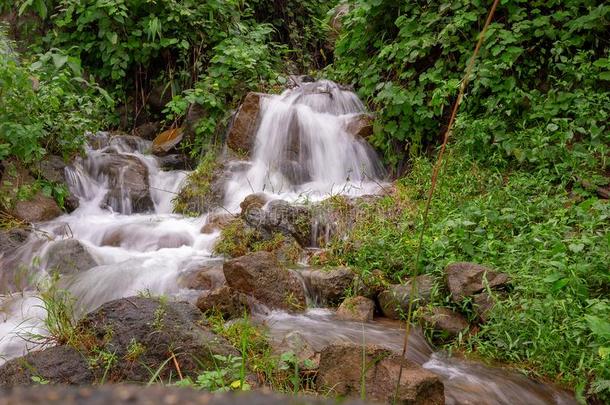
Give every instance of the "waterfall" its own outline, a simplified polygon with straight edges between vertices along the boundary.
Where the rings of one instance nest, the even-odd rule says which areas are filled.
[[[257,131],[250,165],[244,170],[235,173],[227,183],[225,206],[230,210],[236,210],[243,198],[252,193],[263,192],[273,197],[293,201],[300,199],[320,200],[336,194],[353,195],[371,194],[379,191],[379,183],[385,174],[384,169],[375,153],[367,142],[348,132],[346,128],[350,118],[366,112],[363,104],[353,92],[344,89],[332,82],[324,80],[312,83],[305,83],[280,95],[261,98],[260,123]]]

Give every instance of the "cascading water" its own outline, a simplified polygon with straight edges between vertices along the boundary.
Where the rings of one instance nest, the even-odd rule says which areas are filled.
[[[306,83],[281,95],[261,98],[261,119],[256,136],[252,158],[249,167],[234,174],[227,184],[225,207],[233,211],[238,210],[240,202],[249,194],[257,192],[267,193],[272,197],[292,201],[299,199],[320,200],[336,194],[353,195],[371,194],[379,191],[379,182],[384,174],[384,170],[373,150],[365,141],[350,134],[346,128],[351,118],[365,112],[364,106],[353,92],[344,90],[329,80],[312,83]]]
[[[1,259],[0,292],[6,293],[0,300],[0,362],[23,354],[34,347],[28,342],[27,333],[44,334],[43,320],[46,315],[36,294],[36,284],[42,283],[52,266],[51,251],[67,240],[77,241],[90,255],[91,267],[84,271],[62,273],[59,283],[76,298],[76,309],[81,315],[108,301],[141,293],[162,294],[192,300],[199,293],[181,287],[179,280],[190,268],[219,261],[211,254],[219,233],[204,234],[200,231],[207,217],[189,218],[173,214],[171,201],[188,173],[161,170],[157,158],[146,153],[150,148],[150,142],[128,136],[113,137],[102,133],[92,135],[86,156],[67,169],[66,176],[81,205],[72,213],[36,226],[36,230],[25,245]],[[224,208],[237,214],[241,200],[249,194],[263,192],[270,198],[291,201],[320,200],[335,194],[361,195],[379,192],[384,174],[383,169],[369,145],[345,130],[353,117],[364,112],[364,107],[355,94],[327,81],[305,84],[281,95],[262,98],[261,117],[251,158],[242,170],[234,171],[226,182]],[[410,358],[441,376],[445,384],[447,403],[505,404],[518,402],[532,404],[574,402],[569,395],[516,374],[434,354],[422,336],[414,332]],[[402,332],[397,326],[377,321],[364,324],[336,320],[330,310],[313,309],[300,316],[274,311],[257,319],[269,327],[272,338],[280,340],[288,331],[299,330],[317,347],[334,341],[369,342],[400,352]],[[22,271],[28,277],[18,277]]]

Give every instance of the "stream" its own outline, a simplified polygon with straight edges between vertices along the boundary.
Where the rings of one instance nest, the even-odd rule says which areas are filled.
[[[78,315],[84,314],[111,300],[146,293],[169,296],[193,302],[200,292],[179,287],[179,277],[191,264],[219,260],[212,252],[220,231],[207,234],[200,232],[208,217],[191,218],[172,213],[172,200],[185,181],[188,172],[161,170],[158,158],[150,154],[151,142],[140,139],[100,133],[90,135],[91,141],[84,156],[65,169],[72,193],[78,197],[80,204],[75,211],[45,223],[39,223],[27,243],[1,260],[6,277],[0,287],[0,332],[0,363],[38,348],[27,340],[28,334],[45,334],[43,321],[45,312],[36,293],[36,285],[43,282],[51,266],[49,253],[57,241],[76,239],[88,250],[96,265],[87,271],[62,273],[60,284],[74,296]],[[353,137],[344,130],[346,121],[350,116],[364,112],[365,108],[355,94],[327,81],[304,84],[282,94],[261,99],[261,116],[251,157],[228,175],[224,187],[223,210],[239,214],[241,201],[252,193],[264,193],[270,199],[280,199],[292,202],[322,200],[336,194],[356,196],[378,193],[384,184],[384,169],[372,149],[365,141]],[[450,357],[433,349],[417,329],[412,332],[408,357],[440,377],[444,383],[447,404],[575,404],[573,394],[530,379],[516,372]],[[331,309],[311,308],[299,315],[274,310],[256,319],[267,326],[272,339],[279,342],[288,332],[299,331],[317,350],[333,342],[372,343],[401,353],[403,334],[399,323],[381,319],[366,323],[349,322],[336,319]],[[134,199],[134,183],[140,183],[134,173],[144,173],[146,188]],[[296,132],[298,137],[286,136]]]

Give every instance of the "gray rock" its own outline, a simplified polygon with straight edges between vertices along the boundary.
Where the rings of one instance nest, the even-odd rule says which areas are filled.
[[[98,261],[93,257],[86,246],[76,239],[66,239],[52,242],[45,253],[46,265],[47,271],[55,271],[61,274],[73,274],[88,270],[99,265]]]
[[[509,278],[506,274],[493,271],[489,268],[478,264],[465,262],[449,264],[445,269],[445,273],[447,280],[447,285],[453,300],[457,304],[467,297],[471,297],[475,294],[482,292],[487,286],[491,289],[502,289],[507,287],[509,282]]]
[[[375,305],[374,301],[368,298],[360,296],[351,297],[344,300],[339,307],[336,314],[339,319],[351,321],[366,322],[373,320]]]
[[[33,385],[37,383],[33,379],[39,379],[54,384],[68,384],[75,385],[90,384],[94,382],[94,376],[89,369],[86,358],[80,353],[71,347],[65,346],[57,346],[41,351],[31,353],[23,357],[11,360],[0,367],[0,388],[7,388],[24,385]]]
[[[306,300],[302,284],[299,279],[279,263],[273,254],[268,252],[255,252],[225,262],[223,270],[228,285],[235,290],[251,296],[270,308],[276,308],[290,310],[305,310]]]
[[[387,317],[393,319],[403,319],[407,314],[412,290],[411,279],[404,284],[393,285],[379,294],[378,299],[381,311]],[[427,304],[430,300],[434,283],[432,277],[425,275],[421,275],[416,278],[415,293],[413,310],[419,306]]]
[[[448,308],[438,307],[434,307],[423,312],[422,319],[425,325],[436,332],[451,338],[458,336],[460,332],[466,331],[470,326],[466,319],[460,314]]]
[[[346,292],[353,284],[355,275],[352,270],[346,267],[339,267],[331,269],[318,269],[301,271],[301,274],[312,298],[317,304],[333,306],[339,305],[345,296]]]

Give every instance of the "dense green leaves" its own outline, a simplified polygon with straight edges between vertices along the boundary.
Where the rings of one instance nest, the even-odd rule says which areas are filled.
[[[522,163],[551,165],[566,158],[574,145],[590,156],[592,151],[607,153],[602,145],[610,142],[607,123],[610,111],[610,96],[608,90],[608,45],[607,34],[610,24],[610,6],[599,1],[533,1],[511,0],[502,2],[489,29],[454,134],[471,142],[473,153],[487,155],[489,144]],[[344,20],[345,31],[337,45],[336,60],[331,72],[339,79],[352,82],[380,116],[373,141],[384,153],[389,163],[396,165],[439,138],[447,121],[449,110],[487,12],[488,3],[477,1],[437,1],[399,2],[379,0],[353,1],[351,12]],[[597,166],[587,158],[587,166]]]

